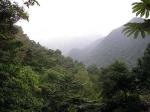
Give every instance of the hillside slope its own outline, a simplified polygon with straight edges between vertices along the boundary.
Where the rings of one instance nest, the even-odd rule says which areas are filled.
[[[101,67],[105,66],[111,63],[115,60],[117,59],[125,61],[129,66],[133,66],[136,64],[136,60],[140,57],[143,56],[144,51],[147,45],[150,41],[150,40],[149,36],[144,39],[141,38],[141,37],[138,39],[128,38],[123,34],[122,33],[123,26],[114,30],[107,36],[102,40],[101,39],[84,49],[76,51],[77,52],[72,51],[69,56],[70,56],[75,59],[80,61],[87,65],[95,64]],[[135,18],[131,20],[131,22],[136,21],[140,22],[140,20],[136,18]]]
[[[0,103],[1,107],[0,108],[0,112],[59,112],[70,112],[69,108],[79,110],[83,108],[82,110],[86,110],[91,104],[95,109],[99,108],[96,104],[98,101],[99,92],[97,92],[97,85],[95,81],[91,81],[91,76],[86,69],[82,63],[75,61],[69,57],[66,57],[62,55],[60,50],[55,50],[48,49],[42,46],[34,41],[29,39],[27,35],[22,31],[21,27],[16,27],[18,31],[15,35],[11,35],[11,37],[0,37],[0,83],[4,86],[0,86],[1,99]],[[92,111],[88,108],[89,112],[93,112],[93,108]]]

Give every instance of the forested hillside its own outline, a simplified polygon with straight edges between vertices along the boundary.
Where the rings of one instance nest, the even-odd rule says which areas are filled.
[[[36,4],[39,5],[39,3],[35,0],[30,0],[26,2],[21,6],[14,2],[7,0],[1,0],[0,3],[0,112],[149,112],[150,108],[150,45],[149,43],[144,53],[142,58],[138,59],[137,63],[134,68],[129,68],[125,63],[120,61],[116,61],[107,66],[108,67],[99,68],[95,65],[91,65],[86,70],[84,64],[75,61],[69,57],[64,57],[59,49],[55,51],[44,47],[34,41],[29,39],[27,35],[23,32],[21,27],[15,25],[20,19],[27,20],[29,19],[29,15],[25,12],[24,7],[28,8]],[[132,23],[132,24],[141,26],[145,28],[143,34],[143,29],[135,29],[139,27],[132,27],[131,23],[127,24],[124,30],[135,31],[131,33],[138,37],[137,31],[141,32],[144,38],[146,33],[148,32],[147,27],[149,24],[146,20],[139,25],[138,23]],[[148,4],[150,7],[150,2],[148,2],[143,0],[140,4]],[[138,7],[137,10],[141,9],[141,7]],[[139,5],[138,3],[134,5]]]
[[[1,93],[3,102],[1,102],[1,110],[8,111],[14,111],[17,109],[21,108],[20,112],[21,111],[40,111],[40,109],[44,109],[46,111],[59,111],[60,107],[66,111],[68,111],[64,109],[72,108],[69,106],[77,106],[78,109],[80,105],[81,107],[80,100],[84,103],[88,103],[88,101],[96,100],[99,93],[96,93],[96,88],[90,79],[89,75],[83,64],[72,60],[71,58],[62,56],[59,50],[54,51],[43,47],[38,43],[36,43],[28,38],[23,32],[21,28],[18,27],[19,31],[14,38],[4,39],[6,38],[1,38],[0,44],[1,52],[0,58],[1,82],[3,85]],[[53,106],[48,107],[52,102]],[[14,95],[10,93],[14,90]],[[80,102],[72,102],[75,100]],[[7,104],[9,106],[3,106]],[[5,87],[5,91],[3,90]],[[20,102],[24,102],[23,104]],[[7,103],[10,102],[10,106],[9,103]]]
[[[123,26],[114,30],[107,36],[102,39],[98,40],[97,41],[97,42],[91,44],[91,45],[84,49],[80,50],[72,50],[68,55],[75,59],[82,62],[87,65],[95,64],[100,67],[102,67],[106,66],[110,64],[116,60],[121,60],[128,64],[131,67],[136,65],[136,60],[141,57],[143,56],[145,48],[150,41],[150,37],[148,36],[144,39],[143,40],[141,34],[138,39],[131,38],[127,38],[122,32],[123,28]],[[132,22],[142,22],[143,20],[139,18],[135,18],[130,21]]]

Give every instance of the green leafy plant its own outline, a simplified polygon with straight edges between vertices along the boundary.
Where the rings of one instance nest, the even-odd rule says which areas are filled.
[[[136,22],[130,23],[128,23],[124,25],[125,27],[122,32],[129,37],[129,36],[133,35],[134,38],[137,38],[140,33],[143,38],[147,35],[145,34],[149,34],[150,32],[150,19],[147,18],[149,18],[150,8],[150,0],[141,0],[141,2],[136,2],[132,4],[133,6],[132,10],[134,11],[132,12],[136,14],[136,16],[144,17],[146,19],[143,19],[144,21],[140,23],[134,23]]]

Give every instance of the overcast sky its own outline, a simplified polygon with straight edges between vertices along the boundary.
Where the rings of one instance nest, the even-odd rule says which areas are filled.
[[[23,28],[24,32],[27,33],[30,38],[31,39],[41,43],[43,45],[50,46],[48,47],[54,49],[58,48],[61,49],[61,44],[65,44],[73,40],[80,40],[78,39],[84,40],[84,38],[89,38],[89,40],[95,39],[99,37],[107,35],[110,31],[126,23],[127,22],[135,16],[132,12],[131,8],[131,4],[138,0],[38,0],[41,6],[39,7],[35,6],[30,8],[28,11],[30,16],[30,22],[20,21],[19,26],[20,24]]]

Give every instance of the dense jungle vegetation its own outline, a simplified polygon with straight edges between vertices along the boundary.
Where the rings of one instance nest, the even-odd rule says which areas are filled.
[[[29,8],[34,5],[40,5],[36,0],[30,0],[25,2],[23,6],[18,5],[17,3],[10,0],[1,0],[0,3],[0,112],[148,112],[150,108],[150,44],[148,45],[143,57],[142,57],[137,61],[137,65],[133,68],[128,68],[124,62],[116,61],[108,66],[104,68],[99,68],[94,65],[92,65],[86,68],[81,62],[75,61],[69,57],[64,57],[59,50],[53,51],[55,50],[48,49],[33,41],[29,39],[27,35],[23,32],[21,27],[15,25],[20,19],[29,20],[28,14],[24,8]],[[150,33],[150,20],[148,19],[149,15],[150,7],[150,0],[140,0],[142,1],[133,4],[133,12],[140,16],[145,18],[143,23],[130,23],[126,24],[123,32],[129,36],[133,34],[135,39],[140,33],[143,38]]]

